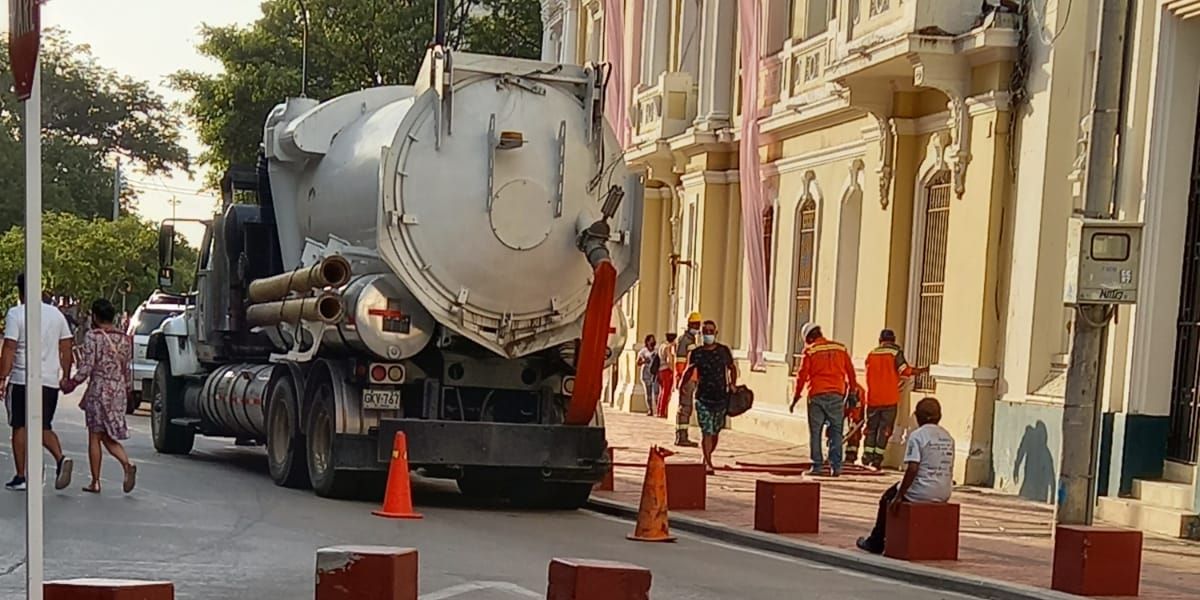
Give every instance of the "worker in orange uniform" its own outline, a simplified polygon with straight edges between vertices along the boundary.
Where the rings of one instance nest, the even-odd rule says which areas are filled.
[[[851,356],[844,345],[826,339],[816,323],[807,323],[801,330],[806,346],[802,353],[793,401],[790,407],[792,412],[807,388],[807,410],[810,433],[810,448],[812,459],[812,475],[823,475],[824,457],[822,452],[824,427],[829,427],[829,452],[830,474],[836,478],[842,473],[844,414],[848,392],[859,388]]]
[[[868,391],[867,404],[867,424],[863,464],[877,469],[881,467],[887,447],[895,422],[904,379],[928,372],[928,367],[912,367],[908,364],[892,330],[884,328],[879,337],[879,346],[869,354],[866,360],[866,375]]]
[[[698,447],[698,444],[689,440],[689,426],[694,407],[694,396],[697,384],[694,378],[689,381],[685,381],[683,376],[688,364],[689,355],[692,350],[699,346],[703,318],[699,312],[693,312],[688,316],[687,329],[678,339],[676,343],[676,355],[675,366],[677,382],[679,389],[679,407],[676,420],[676,434],[675,445],[682,447]]]
[[[860,386],[856,386],[855,391],[848,395],[845,410],[845,416],[849,429],[845,436],[844,464],[853,464],[857,462],[859,451],[866,429],[865,417],[866,409],[864,405],[867,397],[865,390]]]

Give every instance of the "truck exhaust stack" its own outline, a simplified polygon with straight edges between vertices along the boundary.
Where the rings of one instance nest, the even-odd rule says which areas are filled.
[[[351,266],[345,258],[339,255],[332,255],[310,267],[303,267],[293,271],[257,280],[251,283],[248,289],[249,300],[253,304],[282,300],[292,293],[305,294],[315,289],[338,288],[345,285],[351,278]]]
[[[295,323],[299,321],[322,322],[329,324],[334,324],[340,321],[344,313],[344,305],[340,296],[329,291],[318,296],[295,298],[250,305],[246,314],[247,322],[253,327],[273,326],[282,323]]]

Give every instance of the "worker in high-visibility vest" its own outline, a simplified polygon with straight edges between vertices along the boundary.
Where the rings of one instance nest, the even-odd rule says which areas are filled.
[[[793,399],[789,411],[794,411],[802,396],[806,396],[812,463],[812,474],[823,475],[825,457],[822,451],[824,427],[828,426],[829,432],[828,441],[830,474],[835,477],[841,474],[843,464],[844,426],[846,402],[850,392],[858,388],[857,377],[852,360],[845,346],[825,338],[819,326],[814,323],[806,323],[800,331],[806,345],[802,352]]]
[[[678,339],[676,343],[676,355],[675,364],[676,376],[679,392],[679,408],[677,412],[675,445],[683,447],[697,447],[698,444],[689,440],[689,426],[694,407],[694,396],[697,383],[694,378],[684,381],[683,376],[688,364],[689,355],[692,350],[698,347],[703,319],[699,312],[693,312],[688,316],[687,329]]]
[[[908,364],[892,330],[884,328],[879,337],[879,346],[869,354],[866,360],[866,375],[868,391],[867,404],[867,423],[863,464],[877,469],[881,467],[887,447],[895,422],[902,389],[906,379],[928,372],[928,367],[913,367]]]

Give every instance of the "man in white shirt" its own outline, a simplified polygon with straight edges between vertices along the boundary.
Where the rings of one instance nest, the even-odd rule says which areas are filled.
[[[5,383],[0,389],[0,394],[6,393],[9,422],[13,432],[12,445],[17,475],[4,486],[9,490],[18,491],[26,490],[26,365],[28,360],[26,338],[25,281],[23,273],[16,278],[21,304],[9,310],[6,316],[3,346],[0,352],[0,379]],[[41,338],[43,429],[42,444],[53,456],[56,466],[55,489],[63,489],[70,484],[73,464],[71,459],[64,456],[58,436],[52,431],[52,424],[57,405],[60,381],[71,374],[73,355],[73,336],[66,318],[57,308],[43,301],[42,307]]]
[[[889,512],[896,512],[902,502],[934,503],[946,503],[952,494],[955,442],[949,432],[940,426],[941,410],[939,402],[930,396],[918,402],[914,412],[919,428],[908,437],[904,459],[906,469],[902,481],[888,489],[881,498],[874,528],[868,537],[859,538],[856,545],[859,549],[876,554],[882,553],[885,545],[886,523]]]

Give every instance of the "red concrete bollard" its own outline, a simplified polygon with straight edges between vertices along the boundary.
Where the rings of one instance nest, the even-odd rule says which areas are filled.
[[[418,600],[418,554],[416,549],[373,546],[340,546],[318,549],[316,562],[316,600]]]
[[[46,582],[43,587],[45,600],[174,600],[174,585],[169,582],[159,582],[128,580],[94,579],[75,579]]]
[[[820,512],[820,483],[815,481],[784,481],[758,480],[756,484],[754,530],[772,533],[792,534],[796,533],[815,534],[819,532]]]
[[[706,481],[707,475],[705,466],[700,463],[666,463],[667,492],[668,510],[704,510],[706,506]]]
[[[547,600],[648,600],[652,581],[651,572],[644,568],[628,564],[606,561],[555,558],[550,562]]]
[[[902,502],[898,513],[890,514],[886,522],[885,556],[898,559],[916,561],[958,560],[960,506],[953,503],[918,503]]]
[[[1051,589],[1083,596],[1138,596],[1139,590],[1143,537],[1141,531],[1089,526],[1061,525],[1056,527]]]
[[[614,470],[613,464],[614,460],[614,450],[610,447],[605,451],[609,460],[609,465],[605,475],[601,482],[597,483],[594,488],[595,491],[614,491],[615,487]]]

